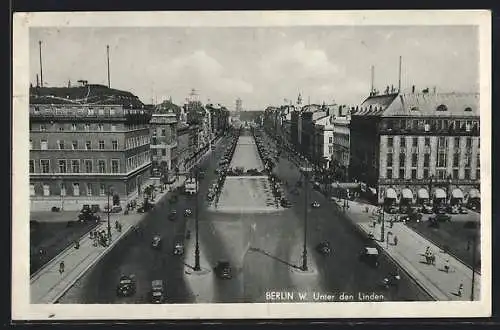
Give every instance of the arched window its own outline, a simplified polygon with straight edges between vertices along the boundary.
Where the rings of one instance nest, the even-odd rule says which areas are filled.
[[[438,111],[446,111],[448,110],[446,105],[442,104],[440,105],[435,109]]]
[[[473,111],[472,110],[472,108],[470,107],[466,107],[464,110],[464,111],[469,112]]]

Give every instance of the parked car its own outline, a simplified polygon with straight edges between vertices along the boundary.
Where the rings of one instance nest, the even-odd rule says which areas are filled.
[[[184,213],[184,217],[188,217],[192,215],[192,213],[191,209],[187,208],[189,209],[185,209]]]
[[[289,208],[293,206],[293,205],[288,199],[284,198],[282,198],[281,201],[281,206],[285,208]]]
[[[414,221],[418,222],[421,221],[423,216],[422,213],[416,212],[411,212],[408,216],[409,221]]]
[[[468,212],[466,208],[462,206],[460,206],[459,211],[460,214],[468,214]]]
[[[379,262],[378,257],[379,259],[379,253],[377,249],[372,247],[364,247],[360,253],[358,258],[362,261],[375,268],[379,266]]]
[[[397,214],[399,210],[399,208],[397,206],[393,205],[389,206],[384,207],[386,213],[391,214]]]
[[[429,218],[430,221],[445,222],[450,222],[451,220],[451,216],[447,214],[436,214],[436,215]]]
[[[100,216],[93,212],[89,205],[88,204],[84,204],[78,216],[78,220],[82,222],[87,221],[98,221],[100,220]]]
[[[222,279],[231,279],[232,277],[232,268],[229,262],[230,261],[220,260],[222,261],[218,261],[217,265],[214,267],[214,271],[217,276],[218,277]]]
[[[128,276],[124,275],[120,277],[119,282],[117,286],[117,295],[120,296],[132,296],[136,291],[136,284],[135,277],[134,275],[130,275]]]
[[[316,201],[314,201],[311,203],[311,207],[315,208],[319,208],[320,207],[320,203]]]
[[[163,303],[165,300],[165,284],[163,280],[153,280],[151,284],[151,303]]]
[[[168,218],[171,221],[175,221],[177,217],[177,212],[176,210],[172,210],[169,215]]]
[[[460,213],[460,209],[459,205],[449,205],[447,208],[447,212],[451,214],[458,214]]]
[[[430,204],[427,203],[422,205],[422,213],[427,214],[432,214],[433,212],[433,208],[431,204]]]

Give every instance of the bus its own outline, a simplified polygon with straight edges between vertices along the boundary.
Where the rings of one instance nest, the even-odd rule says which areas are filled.
[[[189,178],[191,179],[186,179],[186,181],[184,183],[184,189],[185,193],[190,195],[198,193],[197,192],[196,182],[194,178]]]

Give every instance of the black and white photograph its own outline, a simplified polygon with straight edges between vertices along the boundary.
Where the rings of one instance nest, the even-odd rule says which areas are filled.
[[[13,319],[139,319],[411,317],[461,317],[488,316],[491,312],[491,92],[490,12],[474,11],[354,12],[314,11],[253,12],[19,13],[14,16],[13,131]]]

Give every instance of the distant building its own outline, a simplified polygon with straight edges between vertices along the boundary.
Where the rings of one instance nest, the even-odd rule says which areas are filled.
[[[177,119],[175,113],[171,112],[171,113],[154,113],[150,121],[151,141],[151,177],[157,178],[159,182],[162,177],[164,182],[168,182],[170,178],[175,172],[177,165]]]
[[[351,119],[350,177],[377,189],[378,201],[387,205],[432,202],[436,204],[458,203],[479,199],[480,179],[480,123],[479,94],[465,93],[449,93],[443,94],[429,93],[428,89],[421,93],[408,94],[388,93],[384,95],[371,95],[358,107],[354,108]]]
[[[137,195],[148,178],[151,166],[149,128],[150,113],[143,108],[143,104],[131,93],[107,88],[106,86],[85,84],[84,86],[64,88],[41,88],[37,87],[30,89],[30,156],[29,161],[30,183],[30,197],[32,209],[50,209],[53,205],[65,209],[80,209],[83,204],[100,204],[102,208],[107,202],[107,193],[119,196],[122,202]]]
[[[243,109],[242,104],[242,100],[239,98],[237,98],[235,105],[235,111],[238,113],[242,111]]]

